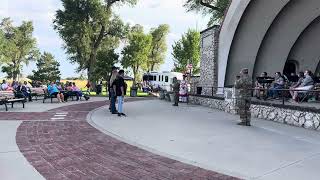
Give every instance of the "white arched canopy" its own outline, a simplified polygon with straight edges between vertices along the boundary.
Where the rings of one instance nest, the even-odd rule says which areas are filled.
[[[319,42],[320,26],[317,20],[320,14],[320,0],[314,0],[238,0],[232,2],[221,30],[219,46],[218,73],[218,85],[223,86],[232,84],[236,76],[242,68],[248,67],[253,76],[265,71],[269,73],[282,72],[287,59],[298,60],[300,68],[313,67],[313,69],[318,65],[319,57],[315,43]]]

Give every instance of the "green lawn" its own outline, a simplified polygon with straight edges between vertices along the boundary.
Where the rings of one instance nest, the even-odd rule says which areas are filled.
[[[130,96],[130,88],[132,85],[132,81],[126,81],[128,87],[127,90],[126,96]],[[137,96],[140,97],[147,97],[150,95],[147,93],[145,93],[141,91],[138,91]],[[107,88],[104,85],[102,88],[102,95],[100,94],[99,96],[108,96],[107,92],[106,91]],[[91,91],[90,96],[96,96],[96,92],[92,92]],[[86,92],[87,90],[87,88],[81,88],[81,91]]]

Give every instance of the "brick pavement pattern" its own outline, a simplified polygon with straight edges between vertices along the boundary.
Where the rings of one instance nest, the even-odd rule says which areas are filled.
[[[82,120],[78,116],[76,122],[70,115],[63,121],[25,121],[19,126],[16,136],[16,141],[19,148],[22,153],[26,158],[37,170],[37,171],[47,179],[61,180],[66,179],[103,179],[118,180],[135,179],[139,180],[148,179],[153,179],[202,180],[206,179],[219,180],[232,180],[237,178],[228,176],[189,165],[164,157],[149,152],[134,146],[124,143],[99,131],[86,122],[86,116],[90,111],[106,104],[105,102],[92,102],[79,105],[73,105],[66,107],[58,108],[50,111],[58,112],[63,111],[81,112]]]

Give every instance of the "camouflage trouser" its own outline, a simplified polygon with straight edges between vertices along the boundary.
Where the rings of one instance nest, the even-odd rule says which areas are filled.
[[[177,105],[178,105],[179,101],[179,92],[174,92],[174,104]]]
[[[250,100],[243,98],[245,99],[241,99],[237,100],[237,104],[239,109],[238,114],[239,112],[241,122],[250,122],[251,120],[251,114],[250,110],[251,102]]]

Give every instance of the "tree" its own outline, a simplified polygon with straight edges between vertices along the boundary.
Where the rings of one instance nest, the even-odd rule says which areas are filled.
[[[148,58],[150,53],[152,40],[152,36],[149,34],[144,34],[142,26],[138,25],[133,26],[132,28],[128,38],[128,45],[123,49],[122,53],[123,57],[121,63],[124,68],[131,68],[134,78],[133,83],[133,87],[135,84],[139,74],[142,72],[140,71],[146,71],[148,67],[147,68]]]
[[[5,39],[3,31],[0,29],[0,67],[1,65],[4,61],[4,57],[5,59],[4,54],[4,50],[6,46],[5,47],[6,42],[5,44]]]
[[[38,56],[39,52],[36,46],[36,40],[33,36],[33,29],[34,31],[33,25],[31,21],[23,21],[21,25],[16,27],[14,27],[10,18],[4,18],[0,25],[0,29],[3,31],[5,40],[5,46],[3,54],[3,58],[6,65],[2,67],[2,72],[7,73],[8,77],[13,78],[13,80],[16,80],[22,69],[22,65],[24,64],[28,65],[29,62],[35,60]]]
[[[108,80],[108,78],[111,73],[111,69],[115,64],[119,62],[119,56],[115,51],[114,49],[108,49],[106,50],[102,50],[98,52],[97,57],[97,61],[95,70],[94,75],[96,76],[95,79],[103,79]]]
[[[166,54],[167,48],[166,39],[170,29],[169,25],[165,24],[162,25],[161,25],[157,28],[153,29],[152,28],[150,33],[152,37],[152,42],[150,56],[149,54],[148,69],[150,71],[154,71],[154,70],[159,68],[160,65],[164,63],[164,61]]]
[[[203,15],[211,15],[210,22],[209,20],[208,26],[211,26],[216,23],[220,24],[222,21],[225,15],[226,10],[227,10],[229,5],[231,2],[231,0],[187,0],[184,5],[188,12],[191,11],[202,12]]]
[[[79,65],[78,71],[87,70],[88,78],[91,82],[95,82],[94,76],[97,53],[101,48],[101,46],[106,39],[113,38],[123,38],[126,33],[126,27],[120,19],[119,17],[112,14],[112,7],[117,4],[135,4],[137,0],[105,0],[104,3],[100,0],[62,0],[64,9],[56,11],[56,16],[54,22],[54,27],[58,32],[65,43],[65,48],[69,56],[70,61],[73,63],[78,63]]]
[[[60,80],[61,78],[61,74],[59,69],[60,65],[54,58],[54,57],[51,53],[45,52],[41,56],[37,61],[36,66],[37,66],[37,70],[33,70],[33,75],[29,78],[32,79],[34,81],[39,81],[43,83],[51,82],[53,81]]]
[[[175,66],[174,71],[181,72],[183,73],[187,71],[186,67],[189,63],[193,65],[193,74],[198,74],[200,71],[200,67],[199,69],[200,63],[200,34],[198,31],[189,29],[187,33],[183,35],[181,39],[174,43],[173,48],[173,52],[172,54],[174,58]]]

